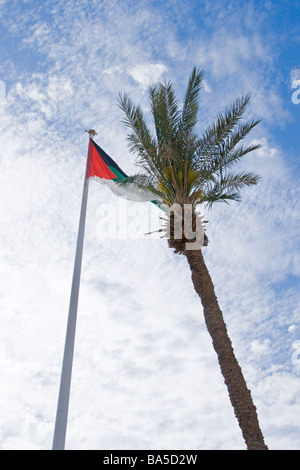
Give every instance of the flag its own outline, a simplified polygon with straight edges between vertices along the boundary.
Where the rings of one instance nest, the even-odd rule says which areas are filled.
[[[149,201],[156,203],[158,203],[156,195],[149,191],[147,191],[137,188],[134,184],[122,185],[118,184],[119,181],[128,177],[124,172],[109,155],[90,138],[88,151],[87,174],[87,178],[90,178],[109,187],[112,192],[117,195],[129,199],[127,200],[144,202]]]

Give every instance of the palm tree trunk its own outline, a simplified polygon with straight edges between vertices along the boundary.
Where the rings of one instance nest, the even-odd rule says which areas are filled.
[[[191,270],[193,285],[201,300],[203,307],[205,322],[212,339],[213,346],[217,354],[220,367],[228,389],[229,397],[244,438],[248,450],[269,450],[264,442],[264,438],[259,425],[256,409],[252,400],[251,394],[247,387],[242,371],[235,356],[223,317],[222,313],[219,307],[212,280],[205,264],[201,250],[190,250],[184,252],[189,264]]]

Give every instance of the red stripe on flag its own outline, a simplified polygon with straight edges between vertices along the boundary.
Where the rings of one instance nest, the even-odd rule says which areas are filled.
[[[88,153],[87,172],[86,174],[87,178],[95,176],[106,179],[110,180],[116,178],[116,176],[109,168],[103,160],[101,156],[93,144],[92,139],[90,139],[89,144]]]

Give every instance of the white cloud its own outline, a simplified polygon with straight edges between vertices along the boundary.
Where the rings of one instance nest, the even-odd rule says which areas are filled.
[[[135,66],[128,70],[131,77],[139,84],[143,87],[147,88],[152,84],[156,83],[162,79],[161,77],[166,73],[168,69],[165,65],[160,63],[153,64],[140,64]]]
[[[290,325],[290,328],[289,326],[288,330],[290,333],[294,333],[297,329],[297,326],[295,325]]]
[[[270,341],[271,340],[267,339],[262,342],[261,342],[257,340],[253,340],[250,344],[252,352],[256,355],[260,355],[264,354],[264,355],[269,351],[270,345]]]
[[[203,87],[205,91],[205,92],[210,93],[212,92],[212,90],[210,86],[205,79],[204,81],[203,79]]]

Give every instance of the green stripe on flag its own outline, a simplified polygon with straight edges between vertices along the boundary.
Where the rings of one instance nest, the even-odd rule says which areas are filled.
[[[114,180],[125,179],[124,175],[121,174],[116,168],[112,166],[108,166],[108,167],[116,176],[117,177],[112,180]]]

